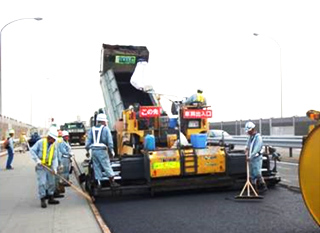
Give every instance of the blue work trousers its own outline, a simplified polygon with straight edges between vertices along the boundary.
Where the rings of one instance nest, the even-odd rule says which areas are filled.
[[[262,168],[262,157],[260,154],[259,156],[251,158],[250,161],[249,165],[250,171],[250,176],[253,183],[255,183],[257,179],[260,180],[262,176],[261,170]]]
[[[38,191],[39,197],[40,199],[45,197],[46,195],[46,190],[48,191],[48,195],[53,195],[55,190],[55,176],[49,171],[44,168],[40,165],[37,165],[36,167],[36,171],[38,183]]]
[[[12,148],[8,148],[10,149],[7,149],[8,156],[7,157],[6,169],[10,169],[13,167],[11,166],[14,156],[14,154]]]
[[[62,157],[61,159],[61,163],[63,166],[63,170],[61,174],[63,178],[64,178],[69,181],[69,177],[70,163],[70,159],[69,157],[65,158],[67,157]]]
[[[107,150],[99,150],[93,149],[92,152],[93,170],[94,168],[95,178],[100,181],[103,176],[102,172],[104,172],[107,177],[109,178],[114,176],[115,175],[111,167],[109,156],[107,152]]]

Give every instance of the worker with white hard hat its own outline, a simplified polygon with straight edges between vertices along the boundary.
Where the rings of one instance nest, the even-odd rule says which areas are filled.
[[[7,157],[6,168],[7,170],[11,170],[14,168],[11,165],[13,161],[14,155],[14,137],[15,131],[12,129],[10,129],[9,132],[9,136],[6,141],[5,144],[7,144],[6,148],[7,150],[8,155]]]
[[[69,143],[69,135],[68,131],[64,130],[63,132],[62,130],[62,135],[63,141],[60,145],[60,151],[62,155],[61,158],[61,163],[63,168],[61,174],[64,179],[69,180],[69,174],[71,158],[73,155],[73,153],[71,151],[71,147]],[[70,185],[64,182],[61,183],[65,186],[70,186]]]
[[[64,197],[63,193],[65,193],[65,188],[60,177],[58,177],[63,175],[62,174],[64,168],[62,162],[62,157],[61,146],[64,140],[63,139],[62,134],[62,130],[58,129],[58,137],[56,141],[55,142],[57,152],[58,164],[58,168],[57,170],[58,176],[56,176],[55,177],[55,186],[54,197],[59,198],[60,198]]]
[[[113,158],[115,154],[113,146],[113,141],[111,133],[109,128],[107,125],[107,119],[105,114],[101,113],[97,115],[97,126],[93,126],[89,131],[87,139],[85,148],[87,151],[87,157],[90,157],[89,150],[91,149],[92,158],[93,164],[93,168],[95,177],[98,183],[98,188],[101,188],[100,180],[103,178],[102,169],[106,175],[109,179],[110,183],[110,186],[114,187],[119,186],[114,180],[115,175],[111,167],[108,151],[108,148]]]
[[[255,189],[261,193],[266,191],[267,187],[262,175],[261,168],[262,170],[262,161],[263,163],[261,150],[262,150],[263,143],[261,135],[258,133],[253,122],[250,121],[245,124],[245,131],[249,136],[246,145],[245,152],[247,159],[249,162],[250,175],[251,181],[255,187]]]
[[[57,172],[58,164],[58,159],[57,150],[55,144],[56,139],[57,140],[58,136],[58,132],[56,127],[50,127],[46,137],[39,140],[33,145],[30,151],[33,159],[37,164],[36,167],[36,171],[38,183],[38,191],[39,197],[41,201],[41,207],[46,209],[47,205],[45,201],[46,193],[46,189],[48,193],[48,199],[48,204],[59,204],[59,201],[55,200],[53,195],[55,190],[55,177],[54,177]],[[52,172],[46,169],[44,166],[48,167]]]

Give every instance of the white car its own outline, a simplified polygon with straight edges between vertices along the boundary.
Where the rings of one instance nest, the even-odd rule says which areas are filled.
[[[227,132],[223,130],[213,129],[211,130],[209,130],[208,133],[208,138],[218,138],[222,139],[223,138],[227,139],[228,138],[232,138],[232,136]]]
[[[232,139],[233,137],[227,132],[223,130],[213,129],[211,130],[209,130],[207,134],[208,139],[212,139],[219,140],[219,145],[223,145],[229,148],[229,150],[235,149],[233,144],[228,144],[223,141],[226,139]]]

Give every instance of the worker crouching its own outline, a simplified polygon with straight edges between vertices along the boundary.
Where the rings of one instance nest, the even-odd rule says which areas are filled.
[[[108,153],[108,147],[113,157],[115,154],[113,148],[113,143],[112,136],[110,130],[107,125],[107,120],[105,114],[100,113],[97,117],[97,126],[94,126],[90,129],[86,143],[85,149],[87,150],[87,157],[89,157],[89,150],[91,149],[92,160],[95,178],[98,183],[98,188],[101,188],[101,184],[100,181],[103,175],[102,172],[106,174],[109,179],[111,187],[117,187],[120,185],[114,181],[115,175],[111,167],[110,161]]]
[[[59,201],[55,200],[53,195],[55,190],[55,174],[57,173],[58,163],[58,157],[55,142],[58,136],[58,132],[55,127],[51,127],[46,137],[37,141],[32,147],[30,151],[33,159],[37,164],[35,169],[36,171],[38,183],[38,191],[39,197],[41,201],[41,205],[42,209],[47,207],[45,199],[46,195],[46,189],[49,197],[48,204],[59,204]]]

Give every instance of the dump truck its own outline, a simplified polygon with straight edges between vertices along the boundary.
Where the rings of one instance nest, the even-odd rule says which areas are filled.
[[[173,101],[170,117],[160,104],[162,95],[158,94],[151,88],[138,88],[132,84],[132,78],[141,62],[148,62],[149,52],[145,46],[128,46],[103,44],[101,54],[100,83],[105,103],[105,107],[96,112],[91,119],[92,124],[95,125],[95,116],[100,112],[107,113],[108,125],[112,132],[116,156],[111,162],[113,169],[117,173],[116,180],[122,186],[117,190],[145,188],[149,189],[153,195],[154,191],[214,187],[229,187],[246,180],[246,159],[244,151],[228,148],[224,143],[214,144],[208,144],[206,140],[209,124],[208,119],[212,117],[211,107],[197,102],[185,104],[183,100]],[[103,191],[111,190],[107,177],[99,182],[99,191],[97,191],[97,182],[94,177],[93,167],[90,159],[87,164],[86,180],[85,185],[87,191],[92,195],[97,195]],[[263,175],[268,185],[274,185],[280,181],[277,171],[270,166],[271,155],[264,153]]]
[[[299,179],[300,187],[303,199],[307,208],[317,224],[318,224],[320,228],[320,148],[319,144],[320,140],[320,112],[315,110],[310,110],[305,114],[312,120],[316,123],[310,127],[309,133],[303,140],[303,144],[300,156],[299,163]]]
[[[61,126],[60,129],[68,131],[69,135],[69,140],[70,144],[75,144],[77,143],[81,145],[85,145],[86,137],[86,130],[85,126],[83,122],[75,121],[73,122],[68,122]]]

